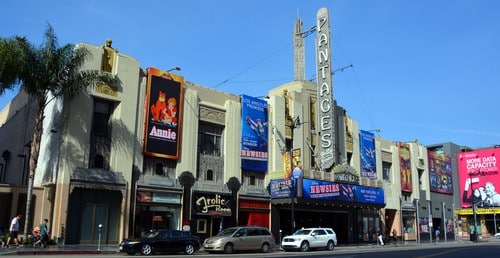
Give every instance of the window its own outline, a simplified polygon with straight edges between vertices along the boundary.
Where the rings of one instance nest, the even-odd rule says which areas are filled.
[[[94,101],[94,105],[92,129],[92,133],[97,136],[104,137],[109,137],[109,122],[111,115],[113,111],[113,102],[100,99],[96,98]]]
[[[163,164],[161,163],[156,163],[155,168],[155,175],[159,175],[162,176],[164,175],[164,171]]]
[[[94,166],[92,167],[96,168],[100,168],[103,169],[104,167],[104,157],[101,155],[95,155],[94,158],[94,164],[93,162]]]
[[[200,123],[199,128],[199,133],[198,152],[203,154],[217,156],[222,156],[222,135],[223,127],[215,125],[206,123]]]
[[[249,180],[249,185],[254,185],[252,186],[256,185],[256,179],[255,175],[250,175]]]
[[[383,180],[390,182],[391,173],[391,163],[386,162],[382,162],[382,168],[383,176]]]
[[[206,175],[206,180],[209,181],[214,181],[214,171],[212,170],[207,170]]]

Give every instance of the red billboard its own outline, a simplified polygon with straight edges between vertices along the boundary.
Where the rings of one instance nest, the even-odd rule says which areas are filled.
[[[497,157],[500,157],[500,148],[488,149],[457,153],[457,158],[460,181],[460,189],[462,196],[461,203],[463,208],[470,208],[474,202],[479,207],[487,207],[500,206],[500,194],[497,193],[497,189],[500,190],[500,186],[499,167],[497,163]]]
[[[184,77],[177,75],[168,72],[153,68],[148,68],[148,75],[146,101],[145,124],[143,153],[146,155],[174,159],[179,159],[179,152],[181,140],[182,111],[183,97]]]

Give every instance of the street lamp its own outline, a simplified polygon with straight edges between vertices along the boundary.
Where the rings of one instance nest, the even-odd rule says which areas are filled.
[[[173,70],[177,71],[180,71],[181,69],[182,68],[175,66],[177,67],[174,67],[166,71],[166,72],[175,71]]]
[[[290,195],[291,193],[291,215],[292,229],[292,233],[295,232],[296,225],[295,218],[295,211],[296,183],[296,177],[291,173],[292,181],[291,190]],[[301,122],[299,117],[298,115],[295,119],[291,119],[291,123],[292,124],[288,125],[291,130],[291,141],[289,153],[290,153],[290,172],[294,172],[293,171],[293,151],[294,133],[294,129],[299,128],[301,124]]]
[[[472,174],[469,174],[469,178],[471,187],[472,197],[472,208],[474,224],[474,232],[472,236],[470,237],[472,238],[471,241],[477,241],[477,221],[476,202],[476,198],[474,198],[474,184],[472,180]]]

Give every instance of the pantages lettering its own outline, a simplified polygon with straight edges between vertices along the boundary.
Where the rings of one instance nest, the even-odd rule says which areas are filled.
[[[318,106],[319,114],[318,118],[320,141],[320,149],[319,153],[321,158],[320,163],[322,169],[326,169],[332,166],[335,161],[335,157],[332,149],[335,144],[333,119],[334,115],[333,100],[332,73],[330,54],[330,33],[328,13],[327,8],[321,8],[317,13],[317,82]]]
[[[196,204],[201,207],[201,212],[204,213],[208,213],[209,209],[213,208],[214,211],[219,212],[223,212],[228,213],[226,212],[231,212],[231,209],[226,206],[230,203],[227,200],[222,198],[219,194],[216,194],[214,198],[209,198],[205,196],[203,196],[197,199]]]

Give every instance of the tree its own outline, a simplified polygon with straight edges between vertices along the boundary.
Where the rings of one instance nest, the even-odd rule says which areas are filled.
[[[233,176],[234,177],[229,178],[228,183],[227,181],[226,185],[231,192],[232,196],[231,209],[231,220],[232,226],[236,226],[237,224],[236,217],[237,219],[237,194],[241,187],[241,184],[238,178]]]
[[[9,39],[0,39],[0,95],[4,93],[4,89],[10,89],[19,84],[29,95],[31,100],[37,104],[36,115],[30,149],[29,170],[24,236],[26,240],[30,223],[30,213],[33,182],[39,155],[40,145],[43,129],[43,121],[45,108],[53,98],[68,97],[70,98],[85,91],[88,87],[100,83],[114,83],[115,79],[108,73],[96,70],[81,70],[86,57],[90,54],[88,50],[83,48],[76,48],[71,43],[60,47],[57,38],[51,25],[47,24],[43,43],[39,46],[35,46],[24,37],[16,36]]]

